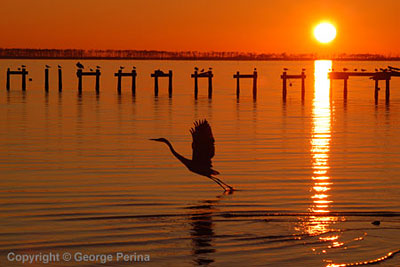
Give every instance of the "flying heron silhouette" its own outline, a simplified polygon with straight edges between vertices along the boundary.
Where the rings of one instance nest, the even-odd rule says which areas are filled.
[[[78,68],[83,69],[84,69],[84,67],[79,61],[76,65]]]
[[[228,185],[219,179],[211,175],[217,175],[220,173],[217,171],[212,169],[212,165],[211,160],[215,153],[215,148],[214,144],[215,140],[213,136],[211,128],[207,120],[200,120],[194,122],[194,127],[190,129],[192,136],[193,141],[192,144],[192,149],[193,151],[191,160],[184,157],[175,151],[173,147],[169,141],[165,138],[149,139],[155,141],[162,142],[168,145],[173,155],[187,167],[190,171],[195,173],[206,177],[212,180],[216,183],[222,188],[226,191],[234,191],[234,188]]]

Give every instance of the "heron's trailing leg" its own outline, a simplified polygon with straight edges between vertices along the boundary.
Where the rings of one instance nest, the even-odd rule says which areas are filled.
[[[234,191],[234,188],[225,183],[221,180],[218,178],[211,176],[211,178],[219,184],[222,184],[224,186],[224,190],[227,191],[227,189],[225,187],[229,188],[229,191]]]
[[[209,176],[211,177],[207,177],[209,178],[215,182],[222,188],[224,189],[224,191],[228,190],[218,181],[217,180],[220,180],[218,179],[216,180],[215,178],[216,177]]]

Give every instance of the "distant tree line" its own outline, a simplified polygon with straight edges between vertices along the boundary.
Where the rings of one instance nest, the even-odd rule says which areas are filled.
[[[318,59],[318,54],[298,54],[276,53],[265,53],[235,52],[219,52],[213,51],[209,52],[189,51],[181,51],[177,52],[169,51],[143,50],[94,50],[72,49],[32,49],[10,48],[0,48],[0,58],[7,59],[68,59],[130,59],[175,60],[314,60]],[[329,58],[339,60],[400,60],[400,56],[387,56],[376,54],[346,54],[342,54],[334,55]]]

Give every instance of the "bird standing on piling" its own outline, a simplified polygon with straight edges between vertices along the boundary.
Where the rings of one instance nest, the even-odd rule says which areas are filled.
[[[58,65],[58,69],[61,69],[63,67],[60,65]]]
[[[75,65],[80,69],[84,69],[84,66],[79,62]]]
[[[348,70],[347,68],[343,68],[343,70],[344,72]]]
[[[194,122],[194,128],[189,129],[193,137],[192,148],[193,152],[191,160],[184,157],[175,151],[170,142],[166,138],[150,139],[151,140],[161,142],[167,144],[171,151],[173,155],[187,167],[191,171],[197,174],[202,175],[212,180],[218,184],[222,188],[226,191],[232,191],[235,189],[228,185],[219,179],[211,175],[217,175],[220,173],[217,171],[212,169],[212,165],[211,160],[214,156],[215,152],[214,140],[210,125],[206,120],[200,120]]]
[[[45,66],[48,70],[50,67],[49,65],[45,65]]]

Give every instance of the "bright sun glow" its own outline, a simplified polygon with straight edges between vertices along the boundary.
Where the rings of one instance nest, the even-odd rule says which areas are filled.
[[[317,40],[322,43],[328,43],[335,39],[336,35],[336,28],[330,23],[325,22],[317,25],[314,29],[314,35]]]

